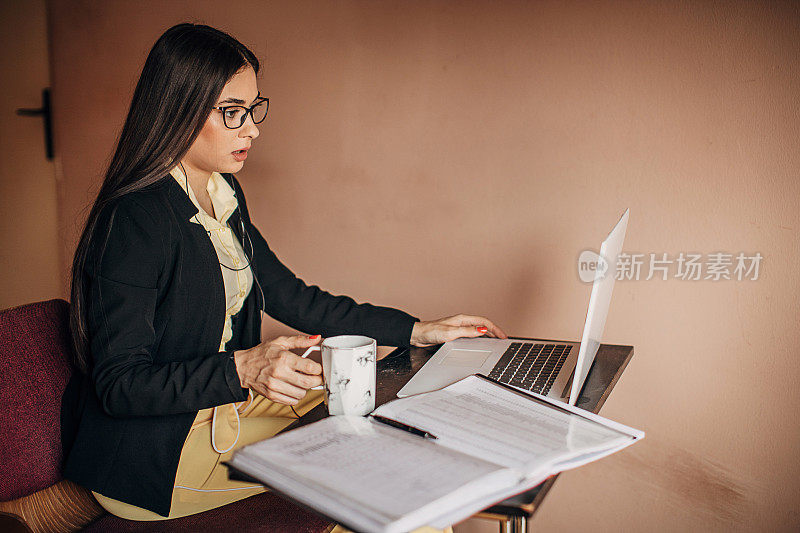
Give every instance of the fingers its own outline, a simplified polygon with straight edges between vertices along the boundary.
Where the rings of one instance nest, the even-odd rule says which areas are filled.
[[[281,336],[271,341],[270,344],[276,344],[287,350],[295,349],[306,348],[316,345],[321,341],[321,335],[315,335],[309,336],[303,335],[297,335],[293,336]]]
[[[274,367],[269,375],[274,378],[280,379],[299,388],[307,389],[321,384],[322,365],[312,360],[298,356],[292,352],[282,350],[273,359]]]
[[[309,336],[299,335],[297,336],[291,336],[279,337],[273,340],[271,344],[284,348],[277,356],[279,366],[284,366],[290,371],[295,371],[310,375],[320,375],[322,372],[322,366],[313,360],[301,357],[287,350],[294,348],[306,348],[318,344],[321,339],[321,335]],[[318,382],[311,386],[319,385]]]
[[[321,366],[311,360],[310,362],[315,364],[319,369],[319,373],[307,373],[291,368],[279,368],[274,375],[275,377],[284,381],[292,385],[303,389],[303,390],[311,388],[322,384]]]
[[[470,326],[464,326],[460,327],[451,328],[447,335],[451,337],[447,340],[452,340],[463,337],[467,337],[471,338],[483,336],[488,331],[480,327]]]
[[[498,338],[503,339],[507,339],[508,335],[499,327],[495,325],[492,331],[494,335]]]
[[[252,388],[270,400],[276,401],[290,405],[294,405],[307,394],[307,389],[320,385],[322,381],[322,375],[310,375],[296,371],[284,364],[279,364],[269,373],[265,372],[257,382],[253,384]],[[283,352],[288,356],[298,357],[290,352]]]
[[[261,384],[254,384],[252,387],[257,393],[272,401],[288,405],[297,405],[302,397],[298,398],[288,396],[282,393],[277,392],[267,388]],[[303,397],[305,394],[304,390]]]
[[[318,375],[322,373],[322,366],[318,363],[310,359],[300,357],[293,353],[287,351],[280,354],[285,357],[285,362],[287,363],[287,367],[291,370],[311,375]]]
[[[263,344],[259,356],[250,360],[250,375],[254,377],[247,381],[250,387],[263,396],[273,401],[289,405],[296,405],[306,394],[308,389],[322,384],[322,365],[312,360],[303,358],[288,349],[311,347],[319,343],[322,338],[318,335],[312,336],[299,335],[279,337]]]
[[[305,396],[307,390],[288,382],[284,379],[272,376],[263,381],[264,387],[275,396],[283,395],[293,400],[298,401]]]
[[[461,335],[472,337],[484,334],[489,337],[505,339],[508,337],[505,332],[486,317],[461,314],[439,320],[440,323],[452,326],[463,326],[485,327],[487,331],[480,331],[478,335]]]
[[[486,334],[491,337],[503,339],[507,339],[507,334],[503,330],[493,323],[488,319],[482,317],[478,317],[484,321],[483,326],[487,328]]]

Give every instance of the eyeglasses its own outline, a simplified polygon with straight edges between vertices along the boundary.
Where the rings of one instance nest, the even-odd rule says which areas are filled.
[[[229,129],[237,129],[242,127],[249,113],[255,125],[261,123],[266,117],[269,105],[269,98],[261,98],[250,107],[240,106],[216,106],[212,108],[221,111],[224,125]]]

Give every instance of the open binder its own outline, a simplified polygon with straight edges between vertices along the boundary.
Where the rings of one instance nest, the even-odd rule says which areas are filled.
[[[409,531],[425,525],[444,528],[509,497],[536,486],[550,475],[591,462],[624,448],[643,438],[645,433],[588,412],[475,374],[439,390],[387,402],[366,417],[334,416],[237,450],[228,464],[290,498],[333,519],[354,531],[391,533]]]

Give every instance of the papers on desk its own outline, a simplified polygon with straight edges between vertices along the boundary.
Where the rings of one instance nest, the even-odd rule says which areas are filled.
[[[619,450],[644,437],[643,433],[584,411],[525,392],[512,390],[475,374],[440,390],[392,401],[376,409],[369,417],[331,417],[243,448],[228,462],[235,468],[261,480],[269,487],[357,531],[390,533],[408,531],[428,524],[442,529],[508,497],[535,486],[552,474],[596,460]],[[377,421],[372,415],[387,418],[437,437],[427,438]]]

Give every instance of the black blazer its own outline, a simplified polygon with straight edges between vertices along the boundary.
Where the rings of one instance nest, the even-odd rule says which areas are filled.
[[[260,343],[261,309],[278,320],[301,331],[328,336],[360,333],[377,339],[379,345],[408,346],[415,317],[395,309],[357,303],[347,296],[334,296],[314,286],[308,286],[279,261],[250,219],[242,190],[233,175],[224,175],[234,189],[240,207],[228,222],[249,253],[239,229],[240,213],[253,245],[253,273],[264,293],[264,302],[255,283],[240,312],[233,319],[233,337],[222,354],[218,350],[225,318],[224,284],[216,252],[203,227],[188,220],[199,211],[170,174],[148,188],[125,196],[101,213],[98,228],[111,228],[105,252],[101,256],[92,245],[86,262],[88,331],[93,365],[90,376],[74,375],[63,395],[61,424],[65,459],[64,477],[106,496],[167,516],[181,449],[198,410],[247,399],[247,390],[241,387],[232,356],[235,350],[252,347]]]

